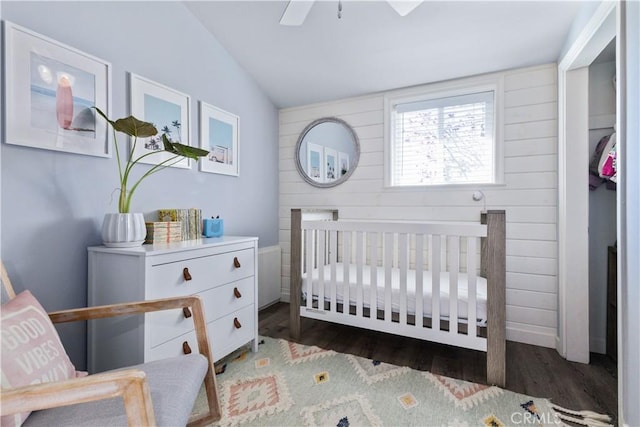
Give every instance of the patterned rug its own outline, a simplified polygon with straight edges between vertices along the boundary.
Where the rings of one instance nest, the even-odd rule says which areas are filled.
[[[233,354],[217,365],[218,374],[217,379],[221,396],[222,418],[215,426],[335,426],[339,427],[360,426],[471,426],[556,425],[572,417],[582,425],[605,426],[607,418],[594,413],[566,411],[553,405],[547,399],[535,398],[494,387],[459,380],[310,346],[306,346],[283,340],[263,337],[257,354],[246,350]],[[194,408],[194,413],[204,412],[207,405],[202,391]]]

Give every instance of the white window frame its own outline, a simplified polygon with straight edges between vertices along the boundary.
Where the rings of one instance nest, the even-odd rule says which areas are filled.
[[[504,78],[500,75],[492,75],[488,76],[468,78],[445,82],[426,85],[389,92],[384,96],[384,184],[386,189],[403,189],[460,188],[469,187],[478,188],[504,185],[504,151],[503,130],[504,122],[503,118],[504,104]],[[494,183],[462,183],[440,184],[410,185],[392,185],[392,168],[393,152],[392,147],[393,123],[392,114],[396,105],[413,102],[471,94],[485,91],[494,91]]]

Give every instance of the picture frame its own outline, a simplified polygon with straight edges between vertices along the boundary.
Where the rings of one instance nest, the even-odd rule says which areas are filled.
[[[209,155],[200,159],[200,171],[210,173],[214,173],[233,176],[239,176],[239,147],[239,116],[226,111],[200,100],[200,148],[209,151]]]
[[[91,107],[98,107],[108,115],[111,111],[111,63],[21,26],[4,21],[4,41],[5,61],[4,76],[5,98],[4,106],[5,142],[9,144],[100,157],[111,157],[111,136],[106,121],[99,117]]]
[[[339,178],[338,171],[338,154],[337,150],[328,147],[324,147],[324,151],[325,179],[325,183],[332,182]]]
[[[338,178],[339,178],[347,174],[350,168],[349,158],[349,154],[344,152],[338,152]]]
[[[162,135],[166,134],[174,142],[178,142],[187,145],[191,145],[190,110],[191,101],[190,96],[162,84],[133,73],[129,73],[130,81],[130,114],[143,121],[153,123],[159,132],[156,136],[145,138],[139,138],[137,142],[131,139],[131,144],[136,144],[133,148],[133,154],[134,158],[156,151],[163,150]],[[140,163],[157,165],[161,163],[171,167],[191,169],[191,160],[185,157],[171,161],[169,160],[175,156],[167,152],[158,152],[157,154],[142,158]]]
[[[307,175],[313,180],[317,182],[321,183],[325,182],[325,170],[324,166],[325,162],[324,155],[324,149],[322,145],[316,144],[311,142],[307,142]]]

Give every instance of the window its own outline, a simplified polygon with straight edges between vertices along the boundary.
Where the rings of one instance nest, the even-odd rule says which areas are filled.
[[[498,182],[498,174],[496,132],[496,97],[497,87],[468,88],[463,91],[430,93],[412,97],[388,100],[389,140],[389,182],[391,186],[412,186],[474,184],[492,184]]]

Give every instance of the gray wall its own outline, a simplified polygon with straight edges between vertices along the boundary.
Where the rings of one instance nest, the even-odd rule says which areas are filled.
[[[2,18],[45,35],[110,62],[112,66],[112,117],[123,117],[128,113],[127,72],[135,73],[191,95],[191,114],[192,145],[198,141],[197,101],[202,100],[240,116],[240,178],[199,172],[195,165],[192,170],[169,169],[151,177],[142,184],[134,197],[131,210],[148,213],[167,207],[199,207],[205,216],[218,215],[225,220],[225,234],[259,235],[261,247],[278,244],[278,111],[258,86],[217,41],[180,2],[19,2],[3,1]],[[106,159],[3,144],[1,148],[1,181],[2,257],[18,291],[29,288],[48,311],[86,306],[87,246],[101,244],[99,231],[104,213],[117,211],[117,166],[115,158]],[[60,329],[63,341],[72,360],[79,369],[86,366],[86,325],[69,325]]]

